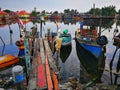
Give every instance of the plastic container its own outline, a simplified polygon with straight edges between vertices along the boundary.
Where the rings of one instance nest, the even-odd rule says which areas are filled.
[[[13,79],[15,83],[19,83],[23,81],[24,80],[23,67],[19,65],[17,65],[13,67],[12,70]]]

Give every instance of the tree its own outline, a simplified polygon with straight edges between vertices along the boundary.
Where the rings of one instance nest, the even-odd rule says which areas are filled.
[[[103,7],[102,9],[96,8],[91,8],[87,13],[92,15],[96,15],[109,16],[113,16],[117,13],[115,7],[116,6],[109,6],[107,7]]]
[[[70,9],[66,9],[65,8],[64,13],[69,14],[70,13]]]
[[[109,7],[104,7],[101,9],[102,15],[103,16],[115,16],[116,12],[117,13],[115,9],[115,6],[107,6]]]

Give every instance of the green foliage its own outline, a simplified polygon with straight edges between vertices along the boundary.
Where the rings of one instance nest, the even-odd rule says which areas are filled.
[[[115,6],[107,6],[109,7],[105,7],[101,9],[102,15],[103,16],[115,16],[116,12],[117,13],[115,9]]]
[[[100,9],[98,8],[91,8],[87,13],[92,15],[96,15],[107,16],[114,16],[117,12],[115,8],[115,6],[107,6],[109,7],[104,7]]]
[[[7,9],[2,11],[9,13],[12,11]]]
[[[30,16],[37,16],[39,13],[40,12],[32,11],[30,14]]]

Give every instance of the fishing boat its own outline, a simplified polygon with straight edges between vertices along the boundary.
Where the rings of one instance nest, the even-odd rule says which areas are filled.
[[[0,46],[0,50],[2,47],[2,55],[0,57],[0,70],[2,70],[6,69],[11,66],[17,64],[18,64],[19,60],[20,59],[16,56],[18,56],[17,52],[19,51],[15,48],[17,48],[16,45],[12,44],[14,45],[9,44],[11,45],[5,45],[4,41],[3,40],[1,36],[0,38],[1,42],[2,40],[3,46]]]
[[[98,80],[96,81],[100,81],[100,78],[102,74],[105,64],[105,55],[104,57],[105,50],[105,46],[107,43],[108,42],[106,37],[105,36],[101,36],[99,37],[96,29],[94,28],[96,27],[91,27],[86,29],[81,26],[81,28],[80,28],[75,32],[76,48],[77,54],[80,61],[80,62],[89,74],[91,75],[92,79],[95,78]]]
[[[60,50],[60,57],[62,62],[65,63],[65,62],[69,56],[71,52],[72,48],[72,38],[70,32],[69,34],[67,29],[66,29],[62,32],[64,33],[60,33],[59,38],[63,39],[62,40],[62,42]]]
[[[108,42],[107,37],[103,35],[104,36],[99,36],[98,30],[93,26],[89,26],[89,29],[87,25],[87,28],[83,28],[83,26],[79,26],[81,27],[79,28],[78,29],[75,33],[75,38],[76,40],[79,44],[81,46],[85,49],[90,52],[97,58],[99,58],[101,54],[102,50],[104,50],[105,46]]]

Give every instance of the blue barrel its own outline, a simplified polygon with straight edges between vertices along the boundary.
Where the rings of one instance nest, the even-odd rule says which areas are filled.
[[[23,67],[19,65],[17,65],[13,67],[12,70],[13,79],[15,83],[19,83],[23,81],[24,79]]]

